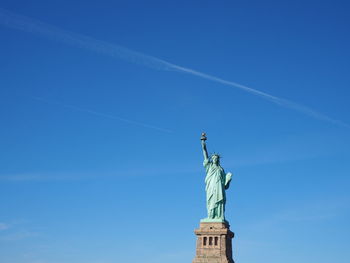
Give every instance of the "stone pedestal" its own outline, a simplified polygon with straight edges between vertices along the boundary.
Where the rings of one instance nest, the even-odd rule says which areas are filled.
[[[234,263],[232,256],[232,238],[234,237],[234,233],[229,230],[229,224],[226,222],[200,222],[200,228],[195,230],[195,234],[197,235],[196,256],[192,263]]]

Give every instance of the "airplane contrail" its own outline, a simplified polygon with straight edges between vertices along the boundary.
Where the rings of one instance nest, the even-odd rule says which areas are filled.
[[[350,125],[340,120],[334,119],[324,114],[318,112],[310,108],[282,98],[274,96],[265,92],[260,91],[235,82],[226,80],[218,77],[188,68],[177,65],[158,58],[134,51],[120,46],[79,34],[64,30],[58,27],[25,16],[19,15],[4,9],[0,8],[0,25],[19,30],[35,34],[41,35],[54,40],[74,46],[92,51],[109,56],[125,60],[134,63],[149,67],[157,70],[174,71],[180,72],[192,75],[218,83],[243,90],[252,94],[263,98],[280,106],[294,110],[314,118],[349,128],[350,128]]]
[[[149,124],[132,120],[121,117],[114,115],[103,113],[89,109],[63,103],[62,103],[55,101],[49,100],[45,98],[34,96],[29,96],[33,99],[49,104],[53,104],[78,111],[83,112],[102,117],[121,121],[130,124],[152,129],[157,130],[163,132],[170,133],[174,132],[171,130],[159,127]]]

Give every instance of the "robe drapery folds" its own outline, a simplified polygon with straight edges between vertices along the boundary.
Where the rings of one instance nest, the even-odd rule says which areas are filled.
[[[231,180],[232,174],[230,173],[226,174],[221,166],[213,164],[209,159],[206,159],[203,164],[206,170],[206,176],[205,180],[206,186],[207,207],[208,213],[208,218],[224,218],[224,208],[226,200],[225,193],[225,189],[227,189]]]

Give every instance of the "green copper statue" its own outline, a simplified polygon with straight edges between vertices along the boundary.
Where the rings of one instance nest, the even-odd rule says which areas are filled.
[[[206,198],[208,217],[202,220],[202,222],[225,222],[225,215],[224,217],[226,199],[225,190],[229,188],[230,183],[232,175],[230,172],[226,174],[224,170],[220,165],[220,155],[214,153],[209,158],[206,146],[206,134],[202,133],[201,141],[204,158],[204,165],[206,172],[206,176],[205,180],[206,186]]]

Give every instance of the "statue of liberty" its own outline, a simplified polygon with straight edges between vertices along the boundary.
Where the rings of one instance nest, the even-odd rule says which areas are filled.
[[[220,155],[216,153],[212,154],[209,158],[205,140],[207,140],[205,133],[202,133],[201,141],[204,159],[203,165],[204,165],[206,172],[205,182],[206,186],[206,201],[207,207],[208,217],[200,221],[203,222],[225,222],[225,207],[226,199],[225,190],[229,188],[230,183],[232,175],[230,172],[226,174],[224,170],[220,165]]]

